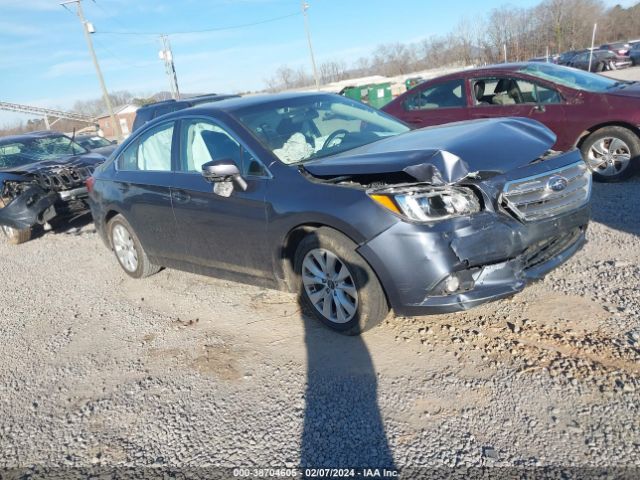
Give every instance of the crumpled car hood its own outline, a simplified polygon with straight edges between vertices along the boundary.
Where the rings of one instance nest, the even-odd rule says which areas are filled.
[[[11,168],[4,169],[0,169],[0,173],[9,173],[21,175],[37,173],[64,167],[78,168],[81,167],[96,167],[105,161],[105,156],[95,153],[89,153],[83,155],[62,157],[51,160],[36,161],[29,164]]]
[[[496,118],[458,122],[441,126],[424,128],[379,141],[339,154],[305,163],[303,168],[314,176],[328,178],[340,176],[379,174],[405,172],[419,181],[435,183],[454,183],[474,172],[498,174],[529,164],[544,155],[556,142],[555,134],[539,122],[525,118]]]

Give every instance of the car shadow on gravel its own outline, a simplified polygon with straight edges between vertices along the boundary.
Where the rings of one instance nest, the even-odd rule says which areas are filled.
[[[368,349],[362,336],[350,336],[342,335],[325,327],[308,311],[301,298],[299,298],[301,317],[304,325],[307,356],[307,380],[305,394],[305,410],[300,452],[300,467],[305,468],[385,468],[394,470],[395,466],[379,407],[377,394],[378,378]],[[361,271],[361,278],[367,278],[365,272]],[[359,268],[349,264],[350,269]]]
[[[632,178],[623,182],[617,183],[594,183],[593,186],[591,203],[592,207],[592,221],[606,225],[614,229],[635,235],[640,235],[640,208],[634,207],[638,202],[640,198],[640,176],[637,175]]]
[[[300,467],[365,468],[383,468],[394,469],[394,461],[388,442],[377,399],[377,374],[367,347],[361,336],[347,337],[328,330],[308,315],[304,314],[305,341],[307,350],[307,385],[305,395],[305,407],[300,459]]]
[[[32,239],[36,239],[49,234],[61,234],[78,235],[87,231],[87,227],[92,226],[93,222],[93,219],[90,212],[83,213],[74,217],[60,220],[52,221],[50,228],[46,229],[41,226],[34,227],[32,235]]]

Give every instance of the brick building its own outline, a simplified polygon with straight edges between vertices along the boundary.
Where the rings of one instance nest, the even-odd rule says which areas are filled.
[[[121,130],[124,138],[128,137],[130,135],[138,107],[132,104],[128,104],[114,107],[114,114],[117,121],[119,121]],[[105,137],[109,139],[116,139],[117,135],[109,115],[106,111],[105,113],[99,116],[95,119],[99,126],[99,132]]]

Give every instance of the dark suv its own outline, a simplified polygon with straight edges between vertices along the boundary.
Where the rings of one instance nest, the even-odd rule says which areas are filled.
[[[136,131],[87,182],[94,221],[98,231],[126,273],[136,279],[158,272],[161,266],[178,268],[197,273],[228,277],[299,292],[306,309],[331,328],[352,335],[384,319],[391,306],[399,315],[460,311],[516,292],[565,261],[583,245],[589,216],[591,174],[576,149],[563,153],[550,151],[556,135],[537,121],[519,118],[477,120],[412,131],[403,123],[368,106],[340,96],[324,94],[291,94],[230,99],[169,114]]]
[[[133,124],[132,130],[135,131],[148,122],[165,114],[191,107],[200,104],[219,101],[224,99],[237,97],[240,95],[226,94],[208,94],[177,100],[173,99],[154,103],[140,107],[136,112],[136,117]]]

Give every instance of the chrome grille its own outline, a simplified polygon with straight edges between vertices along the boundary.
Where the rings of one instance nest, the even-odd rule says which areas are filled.
[[[504,208],[523,221],[536,221],[565,213],[585,205],[589,201],[591,190],[591,173],[584,162],[580,161],[573,164],[541,174],[512,181],[505,183],[501,197],[501,202]]]
[[[64,190],[73,188],[83,184],[86,179],[91,176],[95,168],[92,166],[88,166],[84,167],[64,168],[56,169],[55,171],[39,172],[36,175],[38,182],[44,189]]]

